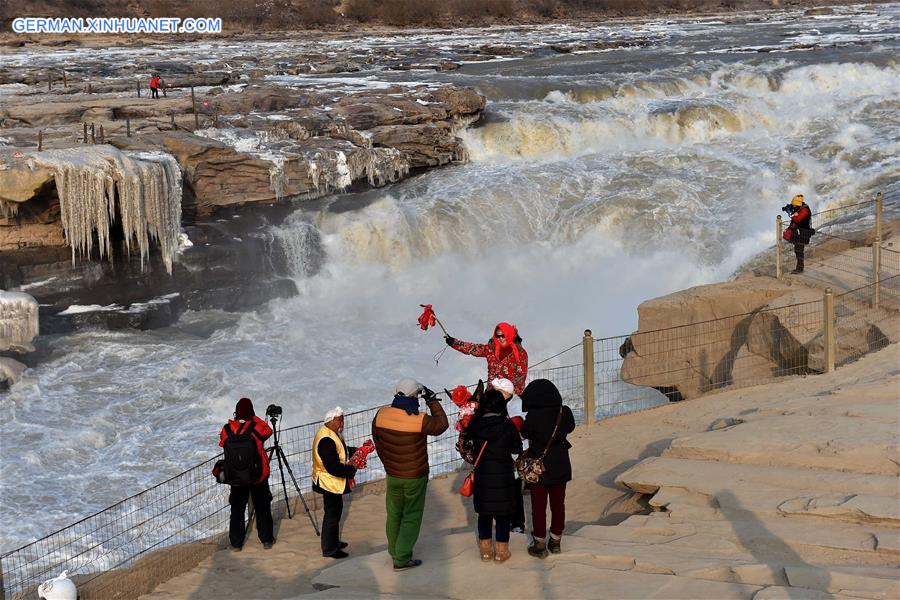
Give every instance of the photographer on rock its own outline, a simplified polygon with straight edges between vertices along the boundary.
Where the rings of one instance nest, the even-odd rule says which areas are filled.
[[[796,275],[804,272],[804,261],[805,245],[809,244],[811,237],[815,232],[811,227],[811,211],[809,206],[805,203],[803,194],[797,194],[792,198],[791,203],[782,207],[782,211],[789,214],[791,222],[788,228],[784,231],[783,239],[793,244],[797,263],[795,268],[791,273]]]
[[[231,486],[229,501],[231,508],[229,537],[232,548],[236,551],[241,551],[245,537],[245,515],[248,499],[252,497],[256,518],[256,527],[259,539],[267,550],[275,543],[273,532],[273,521],[271,511],[272,495],[269,488],[268,479],[270,473],[269,460],[264,448],[264,443],[274,432],[265,421],[255,415],[252,402],[249,398],[241,398],[236,404],[234,416],[221,430],[219,444],[224,450],[224,459],[222,465],[224,481]]]
[[[434,392],[414,379],[406,378],[399,382],[391,405],[379,409],[374,420],[372,430],[374,443],[387,475],[386,509],[387,515],[386,531],[389,553],[393,560],[394,571],[402,571],[422,565],[422,561],[412,557],[423,517],[429,471],[427,436],[438,436],[448,429],[448,419]],[[430,415],[420,411],[420,397],[424,398]]]
[[[324,505],[324,515],[322,524],[321,543],[322,555],[336,559],[346,558],[349,554],[344,550],[349,544],[340,540],[339,530],[343,507],[343,494],[350,493],[357,468],[346,462],[356,451],[356,447],[348,447],[342,435],[344,428],[344,412],[339,406],[326,413],[323,425],[315,435],[312,452],[312,474],[313,490],[323,495]]]

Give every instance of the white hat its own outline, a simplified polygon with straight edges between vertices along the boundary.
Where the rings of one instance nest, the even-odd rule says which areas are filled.
[[[47,600],[77,600],[78,595],[75,584],[67,578],[67,571],[63,571],[60,575],[55,578],[46,581],[38,586],[38,593],[39,597]]]
[[[404,396],[405,397],[417,397],[424,387],[417,380],[410,378],[405,378],[399,381],[396,388],[396,393]]]
[[[514,384],[510,380],[503,378],[494,378],[490,383],[492,388],[499,391],[504,392],[512,396],[515,392]]]
[[[338,417],[344,416],[344,412],[342,408],[338,406],[332,409],[326,413],[324,420],[325,423],[327,423],[334,419]]]

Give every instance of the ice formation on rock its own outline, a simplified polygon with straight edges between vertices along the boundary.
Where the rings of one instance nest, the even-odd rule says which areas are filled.
[[[0,290],[0,350],[5,350],[12,346],[28,348],[34,338],[39,334],[39,304],[33,297],[25,293]]]
[[[97,234],[101,257],[111,255],[110,226],[115,219],[117,204],[129,254],[133,243],[137,243],[142,267],[148,255],[150,239],[156,239],[167,271],[171,273],[173,260],[178,248],[181,209],[182,177],[177,161],[170,155],[162,152],[124,153],[107,144],[41,152],[33,157],[33,162],[54,171],[61,209],[61,218],[67,241],[71,247],[73,264],[77,255],[89,256],[94,247],[94,230]]]

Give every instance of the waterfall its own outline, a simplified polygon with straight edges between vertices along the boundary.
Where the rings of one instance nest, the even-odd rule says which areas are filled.
[[[149,241],[154,238],[159,245],[166,269],[171,274],[173,260],[177,251],[180,228],[182,184],[181,171],[174,157],[162,152],[144,152],[124,153],[109,145],[41,151],[33,156],[33,163],[49,169],[54,173],[61,207],[61,218],[67,242],[72,249],[73,265],[77,256],[89,256],[94,246],[94,230],[97,234],[101,257],[111,255],[110,226],[116,215],[116,197],[129,254],[133,243],[137,243],[142,269],[149,252]]]

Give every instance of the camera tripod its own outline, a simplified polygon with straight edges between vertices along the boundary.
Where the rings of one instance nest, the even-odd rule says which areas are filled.
[[[272,426],[273,434],[273,446],[268,450],[270,463],[274,454],[277,459],[285,503],[288,515],[288,518],[292,518],[291,508],[289,503],[284,472],[284,468],[286,467],[290,477],[317,536],[320,536],[320,531],[316,522],[311,513],[288,461],[279,443],[277,421],[278,423],[278,416],[272,413],[268,414]]]

